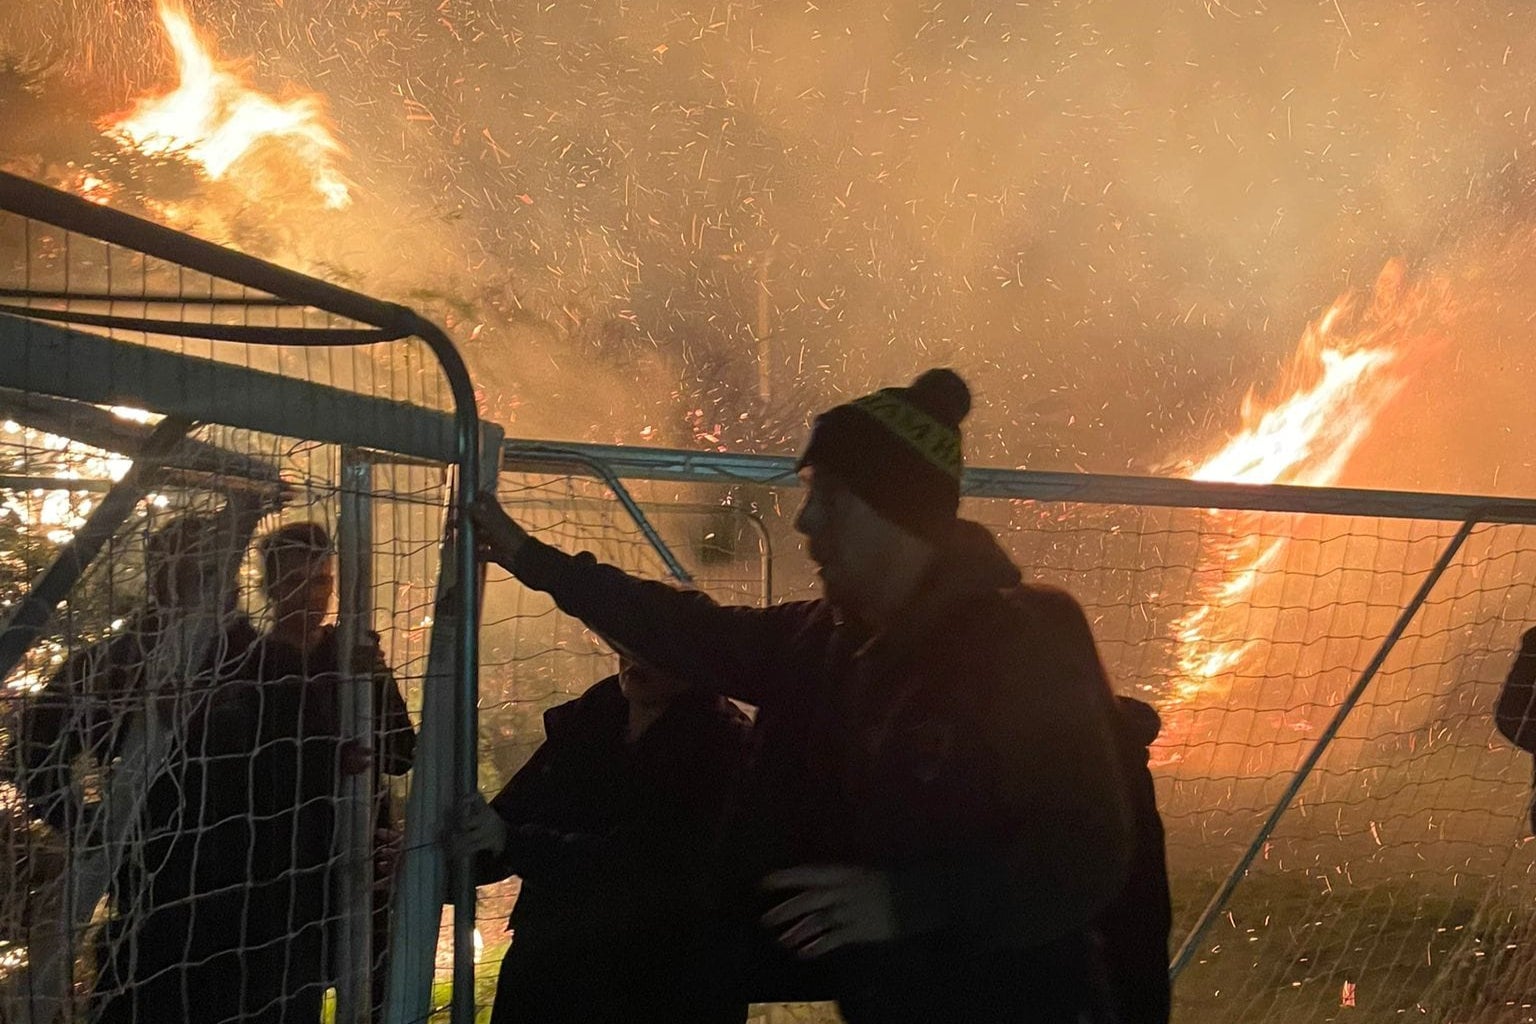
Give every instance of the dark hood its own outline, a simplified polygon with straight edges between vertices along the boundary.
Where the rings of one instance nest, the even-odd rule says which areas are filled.
[[[947,543],[940,548],[933,571],[935,587],[944,596],[952,598],[1011,588],[1018,585],[1022,579],[1020,571],[989,528],[973,521],[961,519],[956,522]]]
[[[615,674],[596,683],[576,698],[546,710],[543,719],[546,738],[568,738],[579,736],[596,739],[621,733],[628,720],[629,708],[620,685],[619,676]],[[700,688],[692,688],[681,693],[670,702],[658,723],[681,724],[685,729],[691,723],[716,716],[733,719],[739,714],[727,700]]]
[[[1160,733],[1161,721],[1159,714],[1152,706],[1138,699],[1122,695],[1117,697],[1120,713],[1121,726],[1125,736],[1140,746],[1150,746]]]

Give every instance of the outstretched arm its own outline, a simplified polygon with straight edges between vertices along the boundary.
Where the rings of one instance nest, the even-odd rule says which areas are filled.
[[[291,491],[284,485],[257,487],[237,486],[228,492],[225,504],[212,518],[215,542],[211,556],[218,559],[221,609],[237,586],[239,569],[257,527],[265,516],[280,509],[290,500]]]
[[[475,506],[475,518],[483,533],[488,556],[527,586],[549,594],[561,610],[579,619],[620,651],[657,670],[701,688],[760,705],[779,687],[798,680],[803,673],[792,670],[796,651],[805,651],[808,634],[831,627],[831,614],[818,602],[800,602],[769,607],[721,606],[705,594],[637,578],[613,566],[602,564],[589,554],[568,555],[527,535],[489,496],[482,496]]]

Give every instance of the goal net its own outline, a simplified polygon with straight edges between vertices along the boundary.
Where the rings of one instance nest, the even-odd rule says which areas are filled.
[[[1156,706],[1164,723],[1150,760],[1165,824],[1175,913],[1174,948],[1187,954],[1174,984],[1178,1013],[1198,1020],[1333,1019],[1346,1010],[1354,1020],[1522,1018],[1527,914],[1529,758],[1496,737],[1491,720],[1497,692],[1532,615],[1532,528],[1515,524],[1480,524],[1453,553],[1459,523],[1355,514],[1287,514],[1032,503],[1000,514],[983,506],[976,515],[995,524],[1019,563],[1034,575],[1070,588],[1083,600],[1117,689]],[[1211,905],[1230,877],[1236,884],[1225,901]]]
[[[1526,1020],[1536,957],[1529,949],[1536,844],[1527,842],[1531,761],[1495,734],[1491,710],[1525,628],[1536,623],[1536,553],[1529,504],[1453,497],[1198,484],[990,471],[974,481],[963,513],[990,526],[1029,578],[1066,587],[1082,601],[1117,689],[1158,709],[1163,730],[1149,753],[1166,828],[1175,917],[1172,952],[1190,946],[1175,983],[1176,1015],[1190,1020]],[[542,738],[537,714],[613,668],[599,643],[537,595],[494,577],[487,596],[486,665],[482,683],[483,785],[494,790]],[[815,594],[815,585],[790,524],[800,498],[786,460],[592,447],[577,449],[647,499],[717,506],[717,519],[753,510],[766,529],[773,602]],[[533,472],[511,444],[500,493],[540,537],[661,579],[667,568],[610,492],[595,496],[591,468],[558,478]],[[696,584],[723,601],[758,601],[762,546],[722,542]],[[686,563],[714,527],[687,521],[660,533]],[[485,902],[486,960],[494,960],[507,891]],[[830,1007],[757,1008],[767,1019],[832,1020]]]
[[[427,742],[423,681],[453,689],[452,672],[429,666],[446,524],[458,469],[452,397],[433,350],[401,328],[403,311],[0,177],[0,515],[0,1022],[315,1020],[383,1020],[428,1017],[442,875],[437,807],[418,823],[412,780],[447,777],[452,736]],[[391,899],[406,881],[433,898],[412,903],[407,935]],[[420,960],[420,983],[408,992],[400,962]]]
[[[700,588],[722,602],[761,605],[772,597],[772,540],[763,519],[766,513],[720,486],[644,482],[606,483],[591,464],[565,469],[556,459],[554,465],[523,464],[525,471],[502,473],[497,491],[505,508],[538,537],[569,551],[583,550],[638,574]],[[548,596],[528,590],[494,567],[487,581],[483,614],[479,714],[481,736],[479,756],[481,790],[490,796],[500,790],[544,738],[541,716],[550,708],[570,700],[618,669],[617,658],[595,634],[556,609]],[[507,920],[518,891],[517,879],[480,889],[479,909],[481,1009],[488,1008],[499,964],[509,942]]]
[[[442,556],[454,485],[467,468],[446,380],[404,311],[235,257],[169,240],[78,202],[53,214],[17,203],[13,179],[0,181],[0,583],[0,1020],[230,1020],[334,999],[335,1020],[422,1021],[444,1011],[451,981],[475,981],[476,1003],[489,1004],[514,884],[482,889],[477,971],[454,965],[437,911],[447,891],[441,847],[455,751],[477,758],[482,790],[498,789],[542,740],[541,714],[614,671],[612,652],[541,598],[493,571],[486,584],[479,665],[455,665],[474,587],[458,585]],[[1166,824],[1176,919],[1177,1013],[1192,1020],[1524,1020],[1531,1016],[1529,761],[1494,735],[1490,713],[1536,599],[1530,504],[1490,499],[983,470],[970,476],[966,514],[989,525],[1030,578],[1067,587],[1085,606],[1117,688],[1157,708],[1163,728],[1149,755]],[[758,604],[814,594],[814,583],[790,523],[799,498],[788,459],[591,446],[508,444],[497,489],[510,510],[540,536],[652,577],[685,581],[727,602]],[[453,693],[479,668],[480,736],[454,735]],[[759,1019],[830,1020],[827,1007],[761,1007]],[[259,542],[282,525],[291,543],[276,553]],[[330,662],[307,640],[329,628]],[[415,730],[414,759],[398,747]]]

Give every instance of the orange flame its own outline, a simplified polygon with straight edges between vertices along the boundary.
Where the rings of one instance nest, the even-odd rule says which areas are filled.
[[[140,99],[132,111],[107,127],[110,132],[147,155],[179,154],[200,167],[212,181],[244,172],[258,151],[282,162],[285,177],[303,177],[328,208],[344,208],[352,201],[348,185],[334,164],[343,150],[327,125],[320,99],[310,94],[282,102],[247,86],[233,64],[220,61],[192,24],[179,0],[158,0],[158,13],[178,63],[178,85],[172,92]]]
[[[1436,288],[1405,285],[1403,265],[1391,260],[1378,277],[1368,307],[1357,313],[1358,297],[1348,292],[1308,327],[1277,388],[1263,399],[1250,389],[1241,406],[1243,429],[1190,473],[1194,479],[1256,484],[1334,485],[1379,416],[1407,382],[1409,355],[1423,351],[1429,331],[1425,315],[1440,312],[1444,298]],[[1257,641],[1227,617],[1243,608],[1263,575],[1283,560],[1287,537],[1260,535],[1255,515],[1217,513],[1219,542],[1207,551],[1197,572],[1197,606],[1173,625],[1181,653],[1171,699],[1175,703],[1189,702],[1238,670]]]

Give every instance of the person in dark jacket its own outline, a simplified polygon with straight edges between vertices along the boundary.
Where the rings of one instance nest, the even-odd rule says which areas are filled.
[[[626,1024],[632,1020],[674,1024],[738,1024],[746,1018],[746,1002],[713,998],[712,964],[699,944],[705,919],[703,873],[707,852],[746,752],[748,719],[727,700],[624,661],[620,672],[545,714],[545,741],[489,805],[471,800],[477,882],[482,885],[517,874],[522,883],[510,920],[513,942],[503,961],[491,1018],[493,1024]]]
[[[254,814],[257,821],[251,863],[257,906],[245,924],[254,990],[247,1004],[248,1020],[316,1024],[333,972],[337,922],[343,911],[336,808],[346,777],[371,772],[378,832],[392,832],[393,810],[381,774],[404,775],[413,763],[416,735],[400,690],[384,658],[377,633],[366,633],[362,648],[346,658],[337,626],[326,622],[335,590],[334,555],[329,533],[317,523],[293,523],[269,533],[259,544],[264,588],[272,613],[272,626],[252,647],[238,673],[248,684],[228,702],[242,706],[241,719],[255,724],[251,736]],[[348,740],[341,716],[341,687],[349,674],[371,678],[377,727],[370,744]],[[382,1001],[388,934],[387,871],[378,871],[377,850],[373,918],[373,1002],[375,1014]]]
[[[1520,649],[1501,690],[1495,712],[1495,724],[1501,734],[1518,748],[1536,755],[1536,627],[1523,633]],[[1533,797],[1529,812],[1531,831],[1536,834],[1536,760],[1533,760]]]
[[[217,516],[185,515],[150,537],[146,545],[147,602],[114,636],[74,654],[23,711],[19,724],[20,785],[35,815],[71,838],[72,862],[62,881],[69,890],[32,944],[33,1018],[45,1022],[67,1002],[75,944],[100,895],[108,896],[109,918],[100,940],[92,1019],[106,1023],[158,1020],[216,1024],[237,1019],[243,979],[239,923],[246,910],[245,873],[252,824],[243,799],[249,780],[242,724],[219,708],[219,697],[234,682],[235,668],[257,637],[247,619],[234,611],[236,567],[263,508],[255,496],[237,494]],[[94,802],[85,801],[73,770],[82,754],[100,773]]]
[[[1125,888],[1099,916],[1098,926],[1115,1005],[1117,1024],[1167,1024],[1172,1010],[1168,947],[1172,918],[1164,828],[1158,811],[1153,777],[1149,769],[1150,747],[1162,728],[1157,710],[1143,702],[1123,695],[1119,697],[1118,734],[1120,761],[1134,828],[1134,849]]]
[[[934,369],[906,388],[887,388],[819,416],[798,467],[808,493],[796,523],[820,572],[826,599],[762,607],[721,607],[704,595],[638,579],[585,555],[569,556],[530,537],[486,495],[475,514],[490,557],[626,652],[670,675],[758,706],[755,755],[728,838],[736,907],[752,914],[786,954],[821,967],[848,1024],[875,1022],[1073,1022],[1107,1019],[1109,994],[1093,922],[1123,885],[1132,839],[1116,755],[1114,700],[1086,618],[1077,602],[1061,590],[1028,584],[984,526],[958,519],[962,421],[970,407],[969,390],[954,372]]]

